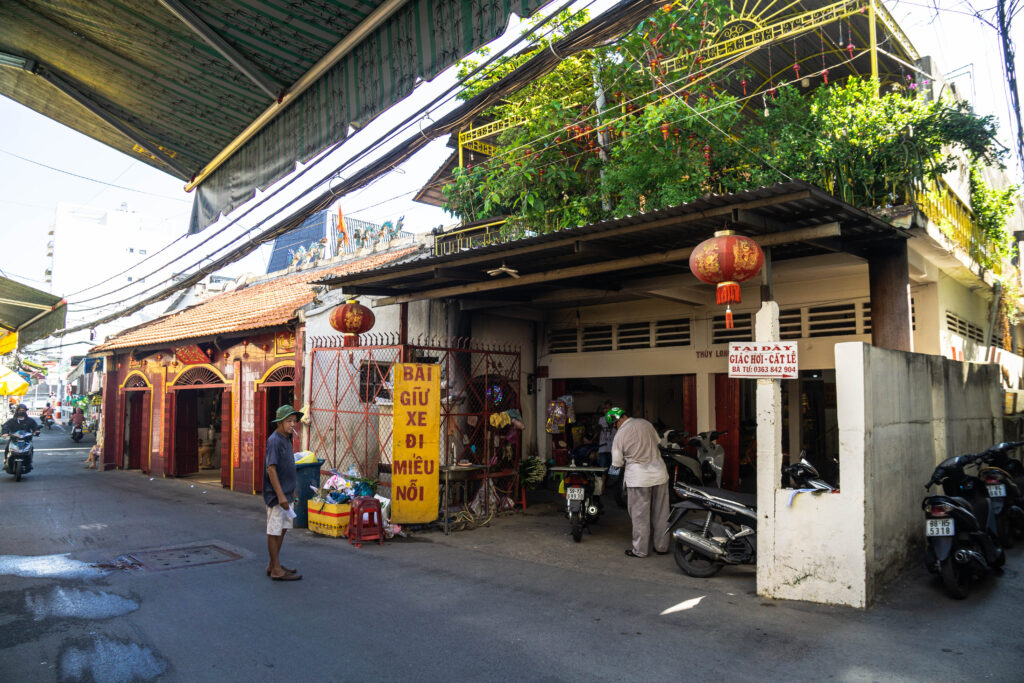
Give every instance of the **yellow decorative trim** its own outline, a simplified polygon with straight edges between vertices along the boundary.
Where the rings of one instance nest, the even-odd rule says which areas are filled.
[[[198,364],[194,365],[188,365],[177,375],[170,385],[175,386],[177,382],[184,374],[190,370],[198,368],[206,368],[210,370],[219,377],[221,381],[225,384],[229,383],[225,375],[214,366],[210,364]]]
[[[286,367],[290,367],[295,368],[295,363],[293,359],[289,361],[281,361],[276,363],[269,368],[260,379],[254,381],[255,390],[258,390],[259,385],[266,382],[268,377],[279,368]]]
[[[129,379],[134,376],[138,376],[142,378],[147,388],[152,389],[152,385],[148,378],[147,378],[145,374],[138,370],[134,370],[127,374],[124,381],[120,386],[119,384],[119,389],[124,389]]]

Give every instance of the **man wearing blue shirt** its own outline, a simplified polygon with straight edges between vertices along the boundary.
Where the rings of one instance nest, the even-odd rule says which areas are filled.
[[[262,493],[267,507],[267,541],[270,560],[266,574],[275,581],[293,581],[303,578],[296,570],[283,567],[279,561],[279,556],[286,530],[292,528],[295,514],[290,507],[295,498],[297,477],[292,446],[292,434],[302,414],[289,405],[278,407],[274,422],[278,426],[267,440]]]

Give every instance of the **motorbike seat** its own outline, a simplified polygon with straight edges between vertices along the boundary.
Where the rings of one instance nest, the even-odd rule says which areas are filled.
[[[728,490],[709,487],[694,487],[709,495],[725,499],[752,508],[756,507],[757,498],[755,494],[741,493]]]

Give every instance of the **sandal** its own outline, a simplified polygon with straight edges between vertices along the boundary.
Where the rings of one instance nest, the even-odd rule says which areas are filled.
[[[625,554],[627,557],[642,558],[647,556],[639,555],[635,554],[632,550],[633,549],[626,549]]]
[[[287,574],[287,573],[279,577],[275,577],[271,576],[270,579],[277,581],[295,581],[303,579],[301,574],[295,573]]]
[[[286,574],[293,574],[297,572],[297,569],[291,568],[289,568],[282,566],[282,568]],[[271,571],[272,570],[268,569],[266,571],[266,575],[269,576],[271,575]]]

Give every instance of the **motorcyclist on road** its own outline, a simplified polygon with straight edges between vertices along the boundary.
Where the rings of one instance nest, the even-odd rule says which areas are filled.
[[[53,420],[53,410],[50,403],[47,403],[45,408],[42,410],[40,418],[42,423],[45,424],[49,427],[49,423]]]
[[[40,427],[34,419],[28,416],[28,410],[26,404],[18,404],[16,409],[15,416],[6,421],[0,429],[0,434],[7,442],[7,446],[5,449],[5,461],[10,443],[10,435],[20,430],[30,431],[36,436],[38,436]]]

